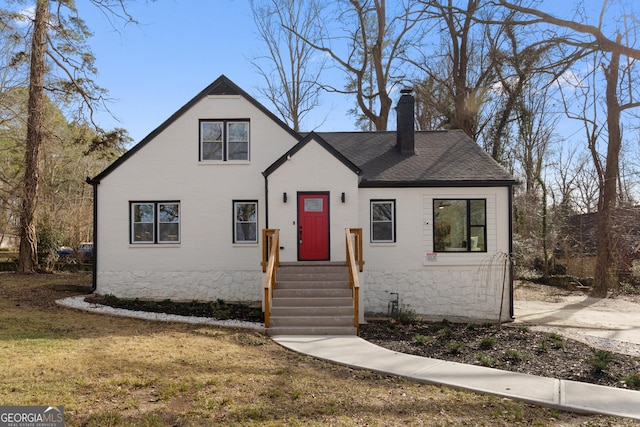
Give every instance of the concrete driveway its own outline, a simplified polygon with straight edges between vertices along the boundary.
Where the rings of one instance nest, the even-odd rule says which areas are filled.
[[[515,322],[519,323],[544,326],[556,328],[564,331],[626,342],[640,346],[640,304],[617,299],[598,299],[589,297],[585,295],[570,295],[559,298],[557,302],[518,300],[514,301]]]

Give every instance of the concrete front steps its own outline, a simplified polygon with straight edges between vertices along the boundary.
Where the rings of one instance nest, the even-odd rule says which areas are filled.
[[[272,306],[270,317],[270,326],[267,330],[267,335],[356,335],[357,331],[354,325],[354,306],[347,268],[345,263],[325,262],[298,262],[296,263],[282,263],[277,271],[275,288],[273,292]]]

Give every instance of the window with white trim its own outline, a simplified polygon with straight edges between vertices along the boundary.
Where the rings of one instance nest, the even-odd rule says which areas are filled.
[[[257,201],[233,201],[233,243],[258,243],[258,225],[257,221],[258,215],[258,205]]]
[[[434,216],[433,231],[435,252],[486,252],[486,199],[434,199],[433,204]]]
[[[395,242],[395,200],[371,200],[370,204],[371,214],[371,235],[370,239],[372,243],[384,243]]]
[[[200,161],[216,161],[220,162],[231,161],[249,161],[249,121],[243,120],[200,120]]]
[[[151,244],[180,243],[180,203],[176,201],[165,202],[155,201],[148,202],[130,202],[130,243],[135,244]]]

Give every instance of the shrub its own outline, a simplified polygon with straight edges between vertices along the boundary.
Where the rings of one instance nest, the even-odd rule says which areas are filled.
[[[462,351],[463,346],[464,348],[464,344],[459,342],[449,342],[447,346],[450,353],[453,354],[460,354]]]
[[[215,313],[215,317],[220,320],[227,320],[231,318],[231,306],[227,305],[223,299],[218,298],[216,301],[210,303],[211,310]],[[195,307],[195,302],[194,305]]]
[[[48,269],[53,267],[58,257],[56,250],[62,243],[63,240],[62,235],[59,231],[54,230],[48,223],[39,223],[37,227],[37,255],[39,264],[43,265]]]
[[[483,366],[488,367],[493,367],[497,365],[497,359],[485,356],[481,354],[476,356],[476,360]]]
[[[430,342],[432,338],[430,336],[420,335],[422,334],[417,334],[413,337],[413,341],[418,342],[416,343],[422,344],[424,345],[429,343]]]
[[[489,350],[493,348],[495,346],[496,342],[494,338],[490,337],[484,337],[480,342],[479,347],[480,349],[485,350]]]
[[[447,326],[445,326],[437,331],[437,334],[442,337],[445,338],[451,338],[454,336],[454,332],[452,328]]]
[[[633,260],[629,269],[630,274],[630,278],[632,282],[632,285],[636,285],[640,284],[640,260]],[[637,286],[635,289],[638,290]]]
[[[118,302],[119,300],[119,298],[114,295],[109,293],[110,294],[105,294],[103,297],[105,302],[108,304],[114,304]]]
[[[552,347],[557,349],[564,348],[564,342],[562,336],[556,333],[551,332],[553,333],[548,333],[544,335],[543,341],[552,346]]]
[[[396,323],[392,321],[388,321],[386,324],[386,328],[390,331],[396,333],[400,330],[399,329]]]
[[[634,373],[636,374],[632,374],[625,378],[625,384],[629,387],[636,390],[640,389],[640,373]]]
[[[525,353],[522,353],[516,350],[514,350],[510,349],[505,352],[507,359],[517,362],[519,362],[525,360],[530,356]]]
[[[640,293],[640,287],[634,284],[633,284],[626,282],[621,282],[618,291],[620,294],[633,295],[639,295]]]
[[[587,359],[587,363],[592,367],[595,373],[600,373],[604,371],[608,370],[610,362],[613,360],[613,353],[605,350],[601,350],[592,348],[591,350],[593,354],[593,356]]]
[[[412,325],[419,324],[422,320],[420,316],[418,316],[414,310],[408,309],[401,309],[392,317],[403,325]]]

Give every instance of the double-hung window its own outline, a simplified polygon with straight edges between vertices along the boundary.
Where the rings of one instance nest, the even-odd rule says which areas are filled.
[[[249,161],[249,121],[245,120],[200,120],[200,161]]]
[[[433,231],[435,252],[467,252],[471,251],[486,252],[486,199],[434,199],[433,204],[434,218]]]
[[[155,201],[153,202],[130,202],[130,242],[133,244],[180,243],[180,203],[176,201],[164,202]]]
[[[373,200],[370,202],[371,214],[371,243],[386,243],[395,242],[395,200]]]
[[[257,201],[233,201],[233,243],[257,243],[258,239],[257,235],[258,231],[258,224],[257,222],[258,214],[257,210],[258,206]]]

